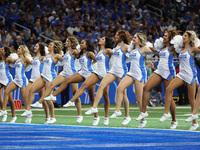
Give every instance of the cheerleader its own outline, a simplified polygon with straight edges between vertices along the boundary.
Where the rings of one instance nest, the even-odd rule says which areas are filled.
[[[31,106],[32,102],[27,101],[29,96],[29,92],[28,92],[34,81],[39,77],[42,72],[43,68],[43,60],[45,56],[45,48],[44,44],[40,43],[37,43],[34,48],[34,53],[35,51],[36,55],[33,61],[32,62],[32,66],[31,77],[28,84],[26,88],[27,92],[26,91],[25,97],[26,97],[24,102],[25,106],[25,110],[26,109],[24,113],[20,115],[23,117],[23,116],[27,116],[25,122],[26,123],[31,123],[31,119],[32,115],[30,104]],[[38,90],[39,97],[41,97],[42,93],[43,93],[43,89],[39,89],[41,90]]]
[[[96,84],[98,82],[103,79],[104,76],[108,73],[109,69],[109,60],[113,52],[112,50],[113,46],[113,43],[111,38],[105,37],[103,37],[99,39],[99,42],[100,50],[98,53],[96,57],[97,65],[97,70],[94,71],[85,81],[73,97],[69,102],[62,107],[69,107],[74,106],[74,101],[83,94],[86,89],[92,85]],[[109,86],[107,86],[104,90],[103,94],[104,100],[105,116],[104,121],[104,125],[108,125],[109,123],[108,112],[109,114],[109,106],[110,104],[109,99],[109,95],[108,90],[109,92]]]
[[[2,111],[0,112],[0,116],[5,115],[7,115],[6,106],[7,106],[7,102],[10,96],[11,92],[17,89],[18,88],[20,88],[21,95],[23,102],[25,98],[26,87],[28,83],[28,80],[26,76],[25,75],[25,70],[28,64],[31,64],[31,60],[27,57],[30,56],[29,50],[28,50],[27,46],[23,45],[20,45],[18,49],[17,48],[17,53],[19,57],[16,61],[15,64],[15,77],[13,81],[9,84],[4,92],[4,97]],[[15,107],[14,109],[13,104],[11,104],[11,108],[13,109],[12,116],[10,123],[15,123],[15,122],[17,118],[15,115]]]
[[[173,90],[177,88],[186,83],[188,91],[188,96],[191,106],[192,111],[193,111],[195,102],[195,97],[197,78],[197,71],[194,65],[194,58],[196,54],[196,53],[200,53],[200,48],[196,47],[195,46],[195,40],[197,37],[195,32],[193,31],[187,31],[183,34],[182,39],[183,43],[183,47],[179,55],[180,65],[180,70],[176,77],[175,77],[169,85],[166,90],[165,103],[165,112],[163,116],[161,117],[160,122],[162,122],[171,117],[169,111],[171,100],[171,98],[173,94]],[[195,121],[197,120],[193,120],[193,122],[189,130],[193,131],[197,129],[199,126],[199,124]]]
[[[167,87],[168,86],[175,76],[175,68],[173,64],[173,59],[176,54],[174,47],[170,45],[170,42],[175,35],[179,35],[179,32],[176,30],[166,30],[165,32],[161,46],[158,48],[154,45],[155,48],[158,52],[161,48],[162,49],[159,54],[160,60],[159,59],[158,69],[154,71],[154,72],[147,82],[144,86],[143,90],[142,103],[142,110],[138,118],[136,118],[136,121],[138,121],[148,116],[148,112],[147,114],[146,109],[149,99],[149,91],[153,88],[158,87],[156,86],[160,85],[163,81],[164,87],[165,92]],[[172,102],[171,100],[171,102],[170,109],[173,117],[172,120],[171,125],[171,129],[175,129],[177,127],[178,123],[176,120],[175,115],[176,111],[175,107],[175,103],[171,95]]]
[[[15,62],[15,60],[10,57],[9,57],[11,53],[11,48],[7,47],[4,47],[0,49],[0,54],[1,58],[0,65],[0,103],[2,109],[3,105],[2,95],[2,90],[4,87],[4,91],[7,87],[12,81],[13,80],[12,76],[9,71],[9,67],[10,63],[14,64]],[[15,111],[15,107],[14,102],[12,98],[12,93],[11,91],[8,97],[8,100],[11,108],[12,116],[13,117],[15,116],[14,109]],[[2,116],[2,122],[5,122],[7,119],[7,114]]]
[[[94,54],[94,46],[92,42],[84,39],[84,40],[81,41],[80,48],[81,50],[78,57],[80,65],[81,65],[81,70],[78,72],[65,79],[64,81],[55,92],[51,95],[48,95],[51,93],[44,93],[45,95],[43,96],[47,96],[49,97],[45,97],[44,100],[48,101],[52,99],[55,99],[58,94],[62,92],[65,88],[67,88],[70,83],[79,83],[85,81],[93,72],[92,66],[91,65],[92,61],[96,61],[96,58]],[[91,102],[93,105],[94,99],[95,89],[95,85],[91,85],[93,86],[87,87],[88,91]],[[97,125],[99,121],[99,116],[98,118],[97,112],[94,116],[94,118],[93,125]]]
[[[45,91],[45,94],[43,94],[39,101],[32,105],[30,106],[35,107],[36,107],[40,106],[43,101],[45,100],[43,100],[46,96],[48,92],[50,94],[53,89],[57,86],[61,84],[64,80],[72,75],[77,72],[75,68],[75,60],[77,56],[79,53],[76,48],[78,44],[79,44],[77,39],[74,37],[68,37],[66,40],[65,45],[67,49],[65,54],[63,58],[63,62],[64,66],[63,65],[63,70],[51,83],[47,88]],[[76,100],[76,104],[78,112],[77,123],[81,123],[83,119],[81,112],[81,103],[80,98],[77,98]],[[78,89],[78,85],[77,83],[73,83],[71,84],[73,96],[75,94]]]
[[[116,33],[115,38],[117,45],[114,49],[113,52],[113,65],[111,69],[108,74],[104,77],[99,86],[96,96],[95,101],[93,105],[85,114],[88,115],[92,113],[97,113],[98,111],[97,107],[100,100],[102,98],[103,92],[106,87],[117,79],[118,79],[119,84],[121,81],[125,76],[127,72],[126,59],[126,54],[128,51],[128,45],[131,41],[131,37],[129,32],[124,30],[121,30]],[[123,94],[123,98],[125,110],[125,117],[123,123],[122,121],[122,125],[125,125],[129,123],[131,119],[129,115],[129,102],[126,94],[126,90],[124,90]],[[112,115],[110,118],[114,118],[121,115],[121,113],[120,111],[115,113],[115,116]]]
[[[126,89],[130,86],[135,83],[135,91],[136,97],[139,107],[140,111],[142,111],[142,101],[143,87],[145,82],[146,84],[147,76],[145,68],[145,58],[147,55],[148,54],[153,53],[151,49],[150,48],[145,46],[147,42],[147,40],[146,35],[145,35],[142,33],[138,33],[134,35],[132,44],[135,45],[135,49],[130,52],[129,58],[131,61],[130,69],[126,76],[123,78],[117,88],[116,105],[116,111],[112,114],[113,118],[119,114],[122,100],[123,98],[123,93],[125,89]],[[147,122],[146,120],[142,119],[139,126],[141,128],[145,127],[145,126]]]
[[[50,84],[56,77],[55,65],[56,65],[58,61],[62,61],[63,59],[61,53],[63,46],[62,42],[60,41],[53,41],[48,45],[48,49],[49,53],[47,54],[43,60],[43,69],[42,73],[39,78],[36,79],[33,83],[28,92],[29,94],[28,100],[29,102],[33,102],[34,100],[34,93],[39,90],[40,90],[44,87],[47,88]],[[52,101],[47,101],[48,107],[45,107],[45,105],[44,105],[44,109],[46,113],[47,114],[50,108],[51,115],[51,118],[48,118],[48,115],[46,115],[45,124],[52,123],[56,122],[56,119],[54,115],[54,106]]]

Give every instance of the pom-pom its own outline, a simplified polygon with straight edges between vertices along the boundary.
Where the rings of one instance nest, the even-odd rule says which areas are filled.
[[[200,53],[196,53],[195,57],[198,58],[200,58]]]
[[[127,52],[126,54],[126,58],[129,58],[131,52]]]
[[[26,57],[32,61],[33,59],[33,58],[29,53]]]
[[[133,43],[132,44],[132,40],[130,44],[128,47],[128,52],[130,53],[134,48],[135,47]]]
[[[91,65],[94,70],[97,70],[97,63],[92,63],[92,65]]]
[[[63,61],[58,61],[56,65],[57,66],[63,66],[63,64],[64,66]]]
[[[58,61],[56,65],[54,66],[63,66],[63,64],[64,66],[63,61]],[[63,56],[64,56],[64,52],[61,50],[60,54]]]
[[[81,66],[79,62],[79,59],[75,59],[75,68],[78,72],[81,68]]]
[[[8,56],[15,60],[19,58],[17,53],[12,53]]]
[[[17,53],[12,53],[8,56],[14,60],[18,59],[19,58]],[[9,66],[13,68],[15,67],[15,64],[14,63],[10,63],[10,65]]]
[[[28,64],[25,70],[27,72],[31,70],[32,69],[32,65],[30,64]],[[33,59],[31,55],[29,54],[30,55],[26,56],[28,59],[32,61]]]
[[[13,67],[14,69],[15,65],[14,63],[10,63],[9,65],[12,69]]]
[[[182,49],[183,45],[182,35],[181,37],[181,35],[178,35],[174,36],[172,40],[170,42],[172,45],[173,43],[176,53],[180,53]]]
[[[199,38],[195,38],[194,45],[195,43],[195,47],[200,47],[200,39]],[[196,58],[200,58],[200,53],[196,53],[196,57],[195,55]]]
[[[126,58],[127,56],[126,61],[129,62],[131,61],[128,59],[131,52],[135,47],[133,43],[132,42],[134,41],[131,41],[130,45],[128,47],[128,52],[126,54]]]
[[[153,47],[153,44],[151,42],[147,42],[145,46],[148,47]]]
[[[132,62],[131,61],[129,57],[126,57],[126,63]]]
[[[146,57],[147,59],[151,59],[154,55],[155,54],[147,54]]]
[[[60,54],[63,56],[64,56],[64,53],[62,49]]]
[[[160,52],[165,45],[163,42],[163,38],[161,36],[160,38],[155,40],[154,45],[156,51],[159,52]]]
[[[113,61],[114,59],[112,54],[109,60],[109,68],[111,69],[113,65]]]
[[[194,45],[195,43],[195,47],[200,47],[200,39],[199,38],[195,38]]]
[[[77,50],[80,51],[80,46],[79,43],[76,47]]]
[[[152,54],[147,54],[146,57],[147,59],[151,59],[154,55],[154,53],[150,53]],[[151,42],[147,42],[145,46],[148,47],[153,47],[153,44]]]
[[[45,46],[45,54],[47,55],[49,53],[48,48],[49,47]]]

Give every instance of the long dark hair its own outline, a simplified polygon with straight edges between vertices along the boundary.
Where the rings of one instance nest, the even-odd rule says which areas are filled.
[[[169,29],[167,29],[163,32],[168,33],[169,39],[170,42],[172,40],[174,36],[179,35],[181,35],[181,31],[180,30],[172,29],[167,30]]]
[[[10,47],[5,46],[4,48],[5,52],[5,58],[7,58],[12,52]]]
[[[90,40],[84,39],[85,42],[86,40],[87,50],[88,51],[90,51],[94,53],[94,45]],[[77,58],[79,59],[82,54],[83,54],[83,50],[81,50]],[[83,40],[82,39],[82,41],[83,41]]]
[[[130,43],[132,39],[132,38],[129,32],[124,30],[120,30],[116,32],[118,33],[121,40],[124,41],[125,44],[130,44]]]
[[[113,49],[113,46],[114,42],[112,38],[106,37],[105,38],[105,48],[108,48]]]
[[[40,51],[41,56],[45,56],[45,47],[43,43],[38,43]]]

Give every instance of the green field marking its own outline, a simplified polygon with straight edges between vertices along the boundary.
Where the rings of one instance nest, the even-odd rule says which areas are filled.
[[[83,121],[80,125],[76,123],[77,116],[77,112],[76,107],[65,108],[59,107],[61,108],[55,108],[55,116],[57,120],[58,121],[54,124],[56,125],[60,125],[87,126],[92,126],[94,116],[92,115],[87,115],[83,114],[92,106],[90,105],[82,105],[82,111]],[[112,119],[109,120],[109,124],[110,125],[106,126],[103,125],[105,112],[104,111],[103,105],[99,105],[98,110],[98,114],[101,118],[98,126],[96,127],[103,127],[134,128],[138,128],[140,122],[135,120],[138,116],[140,112],[137,104],[130,104],[130,108],[129,112],[131,119],[132,119],[128,125],[124,126],[121,125],[122,122],[124,117],[124,111],[123,104],[121,108],[122,116]],[[171,122],[171,118],[161,123],[159,121],[160,117],[163,115],[164,111],[164,107],[162,106],[158,106],[156,107],[151,107],[147,108],[147,113],[148,111],[149,115],[146,119],[147,120],[147,124],[145,128],[160,129],[170,129]],[[188,104],[188,106],[177,106],[176,111],[176,118],[178,122],[177,130],[188,130],[190,127],[192,123],[185,123],[185,119],[191,114],[191,108]],[[44,124],[45,118],[45,114],[43,109],[33,108],[32,109],[33,115],[32,120],[32,124]],[[18,117],[16,123],[24,123],[26,117],[22,117],[20,116],[25,110],[23,105],[23,109],[17,110],[16,111],[16,116]],[[109,113],[109,117],[115,110],[115,104],[111,104],[110,110]],[[9,106],[7,108],[8,113],[8,117],[6,122],[9,122],[11,118],[11,112]],[[197,131],[200,131],[200,128],[198,128]],[[200,110],[199,113],[200,115]],[[199,121],[198,119],[197,122]]]

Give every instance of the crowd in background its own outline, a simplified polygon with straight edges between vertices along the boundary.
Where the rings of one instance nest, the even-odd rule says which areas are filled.
[[[200,33],[198,27],[200,24],[200,0],[150,0],[152,1],[144,0],[100,0],[102,1],[94,0],[30,0],[0,0],[0,34],[0,47],[7,45],[16,50],[19,45],[26,43],[33,55],[33,48],[38,41],[48,42],[47,40],[40,36],[41,34],[51,39],[64,41],[70,35],[74,35],[80,40],[85,38],[90,40],[94,43],[98,43],[98,37],[106,36],[113,37],[116,32],[121,29],[129,31],[132,36],[137,32],[141,31],[148,35],[148,41],[153,42],[164,33],[164,29],[170,29],[175,28],[183,31],[188,30],[194,30],[199,35]],[[31,33],[28,37],[24,35],[23,29],[13,23],[16,23],[29,29],[30,29]],[[147,7],[149,5],[157,8],[162,11],[162,16],[160,16],[156,9],[150,11]]]

